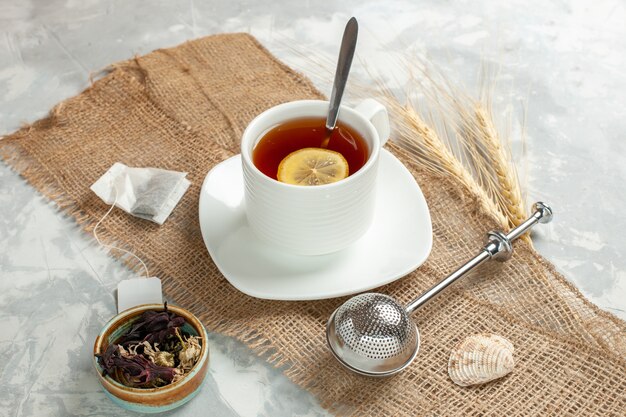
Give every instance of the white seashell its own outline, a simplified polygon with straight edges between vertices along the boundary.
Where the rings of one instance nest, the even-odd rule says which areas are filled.
[[[451,354],[448,366],[448,373],[453,382],[460,386],[468,386],[488,382],[503,377],[512,371],[514,367],[514,348],[511,342],[500,336],[492,334],[476,334],[469,337],[456,345]]]

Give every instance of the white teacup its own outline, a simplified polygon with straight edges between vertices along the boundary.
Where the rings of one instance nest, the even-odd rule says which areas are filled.
[[[266,176],[252,162],[252,150],[268,130],[286,121],[303,117],[327,117],[328,102],[311,100],[289,102],[270,108],[255,118],[244,131],[241,143],[241,150],[245,191],[245,204],[248,221],[251,228],[260,239],[293,253],[305,255],[319,255],[334,252],[345,248],[357,240],[369,229],[373,216],[380,150],[389,137],[390,129],[387,111],[383,105],[372,99],[367,99],[354,109],[342,105],[339,112],[339,120],[355,129],[367,143],[370,155],[364,166],[351,176],[334,183],[316,186],[300,186],[283,183]]]

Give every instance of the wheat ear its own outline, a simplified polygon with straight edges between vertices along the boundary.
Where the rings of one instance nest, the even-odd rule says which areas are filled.
[[[494,202],[485,192],[450,149],[448,140],[442,140],[435,130],[429,126],[411,105],[401,105],[390,92],[386,91],[383,97],[389,109],[395,128],[394,142],[406,151],[407,156],[419,165],[432,172],[440,174],[448,174],[476,195],[483,209],[493,214],[502,226],[506,226],[509,222]]]
[[[474,111],[477,130],[481,141],[484,145],[485,152],[491,168],[495,177],[498,188],[497,192],[492,192],[495,199],[508,218],[513,227],[520,225],[526,219],[527,215],[523,201],[516,169],[511,162],[510,152],[502,146],[500,137],[495,127],[490,113],[485,110],[481,104],[477,104]]]

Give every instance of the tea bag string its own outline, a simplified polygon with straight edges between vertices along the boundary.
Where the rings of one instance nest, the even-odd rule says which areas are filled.
[[[123,252],[132,256],[139,261],[145,270],[146,278],[150,277],[148,268],[144,261],[135,254],[129,251],[119,247],[112,245],[102,243],[97,234],[97,230],[100,225],[107,217],[112,211],[117,203],[118,193],[117,187],[114,181],[112,181],[112,184],[114,192],[114,200],[111,206],[102,218],[98,221],[93,230],[93,235],[95,239],[99,245],[105,248],[114,249]]]

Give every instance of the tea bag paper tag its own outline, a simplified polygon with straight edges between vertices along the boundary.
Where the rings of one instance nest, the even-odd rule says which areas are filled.
[[[121,281],[118,285],[117,289],[118,313],[135,306],[146,304],[163,304],[162,289],[160,278],[155,277],[149,278],[134,278]]]

